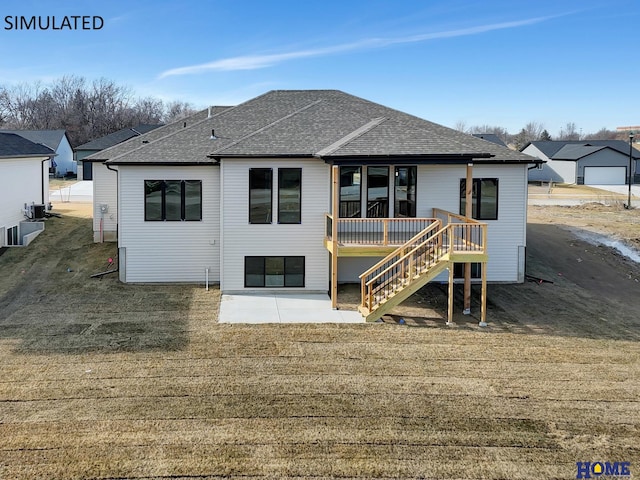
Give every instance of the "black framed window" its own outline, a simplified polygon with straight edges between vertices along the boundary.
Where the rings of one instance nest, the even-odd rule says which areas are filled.
[[[198,180],[145,180],[145,221],[202,221],[202,182]]]
[[[302,169],[298,168],[282,168],[278,170],[278,223],[285,224],[297,224],[301,223],[301,191]]]
[[[480,220],[498,220],[498,178],[473,178],[472,208],[472,218]],[[460,179],[460,215],[466,215],[466,179]]]
[[[284,287],[304,287],[305,267],[305,256],[245,256],[245,287],[273,288]]]
[[[340,169],[340,181],[339,204],[339,218],[357,218],[361,217],[361,167],[355,166],[342,166]]]
[[[8,246],[12,246],[19,245],[18,226],[12,226],[14,227],[10,227],[7,231],[7,244]]]
[[[416,218],[416,212],[417,172],[417,166],[408,166],[406,167],[395,167],[395,174],[394,209],[394,215],[396,218],[411,217]]]
[[[273,174],[272,169],[264,168],[251,168],[249,171],[249,223],[254,224],[270,224],[272,221],[272,188]]]
[[[388,217],[389,207],[389,167],[378,167],[370,166],[367,170],[367,218],[384,218]]]

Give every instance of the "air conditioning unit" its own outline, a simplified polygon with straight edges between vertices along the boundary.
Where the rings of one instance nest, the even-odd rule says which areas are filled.
[[[32,214],[31,218],[35,220],[36,219],[41,219],[45,218],[46,205],[42,204],[32,204],[31,207]]]

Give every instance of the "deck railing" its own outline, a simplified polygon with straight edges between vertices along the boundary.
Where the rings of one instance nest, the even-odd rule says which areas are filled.
[[[451,226],[445,234],[445,243],[450,246],[452,254],[457,252],[464,253],[474,252],[485,253],[487,242],[487,224],[483,223],[471,218],[456,214],[440,209],[434,208],[433,213],[434,217],[439,219],[446,226]]]
[[[413,237],[421,232],[426,228],[438,221],[436,218],[339,218],[337,226],[337,242],[342,245],[378,245],[382,246],[395,245],[402,245]],[[332,242],[333,215],[326,213],[326,238]]]

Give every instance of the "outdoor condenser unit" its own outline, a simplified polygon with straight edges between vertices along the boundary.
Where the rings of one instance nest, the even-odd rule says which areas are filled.
[[[43,204],[34,204],[31,206],[32,214],[32,218],[35,219],[43,219],[45,216],[45,205]]]

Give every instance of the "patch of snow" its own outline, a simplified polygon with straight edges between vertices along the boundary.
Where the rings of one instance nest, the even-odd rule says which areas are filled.
[[[635,262],[640,263],[640,252],[626,244],[622,240],[591,232],[576,230],[574,233],[581,239],[593,245],[604,245],[613,248],[619,252],[619,253]]]

